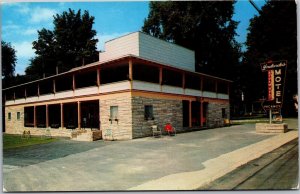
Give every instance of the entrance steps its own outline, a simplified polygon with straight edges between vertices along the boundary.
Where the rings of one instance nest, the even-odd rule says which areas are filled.
[[[75,130],[77,131],[73,131],[71,135],[71,139],[77,141],[95,141],[101,139],[102,139],[102,131],[100,130]]]

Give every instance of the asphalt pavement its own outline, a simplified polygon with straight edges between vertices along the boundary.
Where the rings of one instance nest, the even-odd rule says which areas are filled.
[[[287,138],[282,138],[277,134],[256,134],[254,124],[237,125],[229,127],[210,129],[178,134],[172,137],[166,136],[159,138],[150,137],[124,141],[110,141],[82,142],[76,142],[64,139],[60,141],[42,145],[39,145],[4,151],[3,170],[3,186],[5,190],[15,192],[24,191],[121,191],[134,189],[141,190],[151,190],[152,187],[156,190],[162,190],[170,188],[164,185],[165,181],[159,182],[164,177],[173,176],[181,179],[180,173],[187,173],[200,172],[207,169],[206,164],[215,159],[270,139],[275,138],[274,141],[278,141],[278,139],[285,139],[294,138],[297,125],[297,121],[291,120],[291,124],[288,128],[294,129],[286,134]],[[162,186],[157,188],[150,184],[151,182]],[[184,187],[177,187],[182,188],[193,189],[193,187]],[[143,187],[143,185],[150,185],[150,187]]]

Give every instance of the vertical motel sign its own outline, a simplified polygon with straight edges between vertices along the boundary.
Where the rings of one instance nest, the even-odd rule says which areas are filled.
[[[267,72],[268,78],[268,93],[266,102],[264,104],[264,109],[267,110],[279,111],[281,108],[283,100],[284,88],[286,72],[287,65],[287,61],[283,60],[283,61],[270,62],[264,63],[261,64],[261,68],[262,72]]]

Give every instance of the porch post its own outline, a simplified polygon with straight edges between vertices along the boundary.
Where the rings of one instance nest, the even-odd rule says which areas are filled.
[[[34,123],[34,128],[38,127],[37,126],[36,115],[36,106],[34,106],[34,121],[33,125]]]
[[[201,75],[200,82],[200,89],[202,93],[203,96],[203,82],[204,80],[202,76]]]
[[[132,87],[133,73],[133,66],[132,59],[129,59],[129,74],[130,88],[132,91]]]
[[[193,101],[189,100],[189,126],[191,129],[192,125],[192,102]]]
[[[40,95],[40,89],[39,84],[38,82],[37,92],[38,98]]]
[[[215,82],[215,92],[218,93],[218,83],[216,79]]]
[[[81,112],[80,103],[78,100],[77,105],[78,109],[77,107],[78,114],[78,129],[81,129]]]
[[[159,70],[159,81],[160,87],[160,91],[162,91],[162,86],[163,76],[162,78],[163,74],[162,67],[160,67]]]
[[[61,116],[60,114],[61,118],[61,128],[65,127],[64,126],[64,116],[63,112],[64,114],[63,107],[63,103],[60,103]]]
[[[183,71],[182,78],[182,88],[185,89],[185,80],[186,82],[185,77],[186,77],[184,72]]]
[[[75,74],[73,74],[72,79],[72,88],[74,92],[76,87],[75,80]]]
[[[228,82],[227,87],[227,93],[229,96],[230,92],[230,86]]]
[[[49,119],[48,116],[49,118],[48,109],[48,104],[46,104],[46,128],[50,127],[49,126]]]
[[[56,83],[54,78],[53,80],[53,92],[55,95],[56,91]]]
[[[100,68],[98,68],[97,71],[97,85],[99,88],[100,84]]]
[[[200,126],[203,127],[203,100],[201,97],[200,104]]]

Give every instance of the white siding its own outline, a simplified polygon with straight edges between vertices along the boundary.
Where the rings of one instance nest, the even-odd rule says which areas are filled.
[[[186,96],[187,95],[200,97],[201,95],[202,97],[202,92],[200,90],[188,89],[186,87],[185,92]]]
[[[132,89],[140,90],[151,91],[156,92],[160,92],[160,85],[158,84],[146,82],[140,81],[135,81],[137,80],[133,81],[133,86],[132,86],[133,88]]]
[[[217,94],[217,98],[222,99],[229,99],[229,95],[227,94]]]
[[[105,43],[105,52],[99,54],[99,61],[105,61],[113,59],[124,56],[125,55],[132,54],[138,56],[139,56],[138,34],[138,33],[133,33],[126,35],[112,40]]]
[[[177,87],[164,85],[162,87],[162,92],[176,94],[182,94],[183,96],[184,92],[184,89],[180,87]]]
[[[139,33],[139,50],[140,48],[139,56],[147,59],[156,61],[161,62],[161,63],[171,65],[180,68],[186,69],[191,71],[195,71],[195,56],[194,51],[185,48],[172,43],[167,42],[143,33]]]
[[[213,98],[217,98],[217,94],[214,92],[203,91],[203,97]]]
[[[130,82],[128,81],[124,81],[122,82],[112,83],[110,84],[100,85],[100,93],[114,92],[117,91],[125,90],[130,89]]]
[[[105,43],[105,52],[99,53],[99,61],[103,62],[104,61],[110,60],[131,54],[132,55],[138,56],[146,59],[151,60],[176,67],[181,68],[192,71],[195,71],[195,55],[194,51],[185,48],[172,43],[167,42],[143,33],[141,32],[136,32],[112,40]]]
[[[79,96],[86,95],[97,94],[98,92],[98,86],[91,86],[93,87],[80,88],[76,89],[74,93],[74,96]]]

